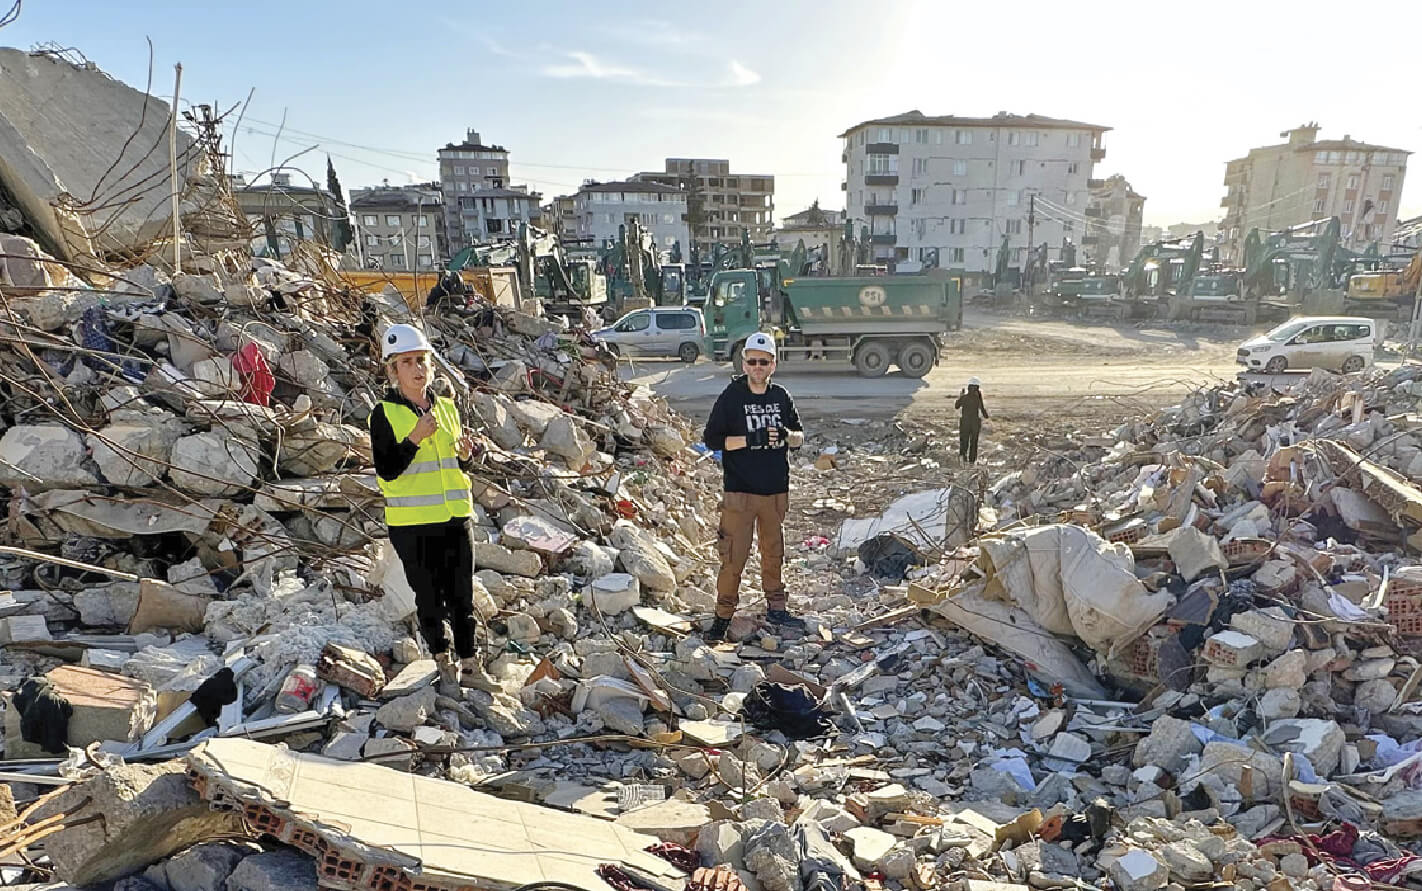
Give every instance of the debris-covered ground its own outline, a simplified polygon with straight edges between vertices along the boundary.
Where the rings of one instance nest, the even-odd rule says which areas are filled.
[[[791,604],[810,625],[798,638],[761,624],[752,563],[732,643],[712,648],[698,636],[711,616],[719,471],[692,419],[640,384],[629,384],[597,345],[517,307],[484,302],[418,315],[397,295],[353,292],[322,262],[254,260],[241,238],[192,241],[177,272],[159,249],[57,258],[28,237],[0,235],[0,676],[5,726],[0,803],[6,879],[121,891],[267,891],[271,889],[514,889],[549,881],[595,890],[1120,888],[1342,889],[1409,886],[1422,867],[1422,666],[1414,654],[1422,626],[1421,364],[1344,377],[1318,372],[1285,393],[1199,377],[1060,405],[1025,400],[999,412],[976,467],[961,466],[946,410],[818,414],[795,464],[787,539]],[[376,338],[393,322],[423,323],[443,359],[441,372],[478,442],[474,536],[485,653],[502,690],[443,696],[413,620],[414,600],[385,536],[364,421],[383,391]],[[1007,333],[968,333],[958,343],[1030,365],[1042,342],[1020,321]],[[1079,338],[1059,350],[1084,361],[1111,361]]]

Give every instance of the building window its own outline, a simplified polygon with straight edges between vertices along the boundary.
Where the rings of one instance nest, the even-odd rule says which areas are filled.
[[[457,176],[461,176],[465,175],[465,167],[462,165],[455,165],[453,168],[453,173]]]
[[[1019,192],[1016,190],[1010,190],[1006,193],[1005,200],[1005,204],[1008,206],[1017,206],[1019,202]]]
[[[1360,152],[1356,151],[1349,151],[1346,155],[1346,163],[1352,165],[1360,163]]]
[[[417,249],[422,250],[429,250],[431,246],[431,240],[429,236],[422,236],[417,237]]]
[[[378,247],[381,243],[381,238],[377,235],[366,235],[365,240],[366,247]]]
[[[1383,215],[1388,211],[1389,201],[1385,199],[1382,199],[1377,202],[1375,209],[1378,215]]]
[[[867,175],[897,175],[897,166],[898,156],[887,154],[870,154],[867,158],[868,162]]]
[[[1325,207],[1325,198],[1317,198],[1314,204],[1313,211],[1314,215],[1320,215],[1324,213]]]
[[[460,181],[456,183],[457,191],[462,192],[468,192],[468,183],[464,181]]]
[[[881,143],[889,143],[893,142],[893,128],[882,127],[877,129],[877,135],[875,141]]]
[[[1353,211],[1354,205],[1354,199],[1350,198],[1344,202],[1343,214],[1349,214]]]
[[[1080,147],[1082,139],[1082,134],[1079,132],[1073,132],[1068,135],[1067,142],[1068,146],[1073,148]]]
[[[949,248],[949,262],[958,263],[964,263],[965,249],[960,247]]]
[[[955,189],[952,193],[952,198],[951,203],[954,205],[966,205],[968,192],[964,189]]]
[[[928,134],[930,132],[926,129],[915,129],[915,143],[920,144],[928,144]]]
[[[858,132],[858,136],[857,143],[861,146],[865,144],[868,132],[867,129],[862,129]]]
[[[1067,191],[1065,200],[1067,205],[1074,205],[1076,202],[1076,197],[1077,193],[1073,191]]]
[[[499,170],[495,167],[486,167],[486,174],[489,176],[496,176]]]
[[[427,269],[433,267],[433,257],[429,254],[420,254],[418,258],[418,264],[420,268]]]
[[[397,227],[401,226],[401,217],[397,214],[389,214],[385,216],[385,225],[388,226]]]
[[[1324,173],[1320,173],[1318,177],[1317,188],[1327,190],[1331,183],[1331,174],[1326,172]]]
[[[429,226],[429,218],[427,214],[421,214],[417,216],[417,225],[421,227],[425,227]]]
[[[1010,235],[1021,234],[1022,230],[1022,220],[1018,219],[1011,219],[1006,221],[1006,233]]]
[[[1074,232],[1074,222],[1069,220],[1062,222],[1064,232]]]
[[[1016,161],[1009,162],[1011,169],[1016,175],[1021,176],[1025,175],[1025,170],[1026,160],[1018,160]]]
[[[378,216],[371,214],[362,215],[362,223],[366,226],[374,226],[378,225]],[[1384,188],[1391,188],[1385,185]]]
[[[911,205],[919,205],[923,200],[927,189],[915,188],[911,190]]]
[[[403,254],[399,253],[393,253],[389,255],[388,267],[394,269],[405,269],[405,258]]]
[[[933,132],[933,145],[943,145],[943,133],[942,129],[935,129]]]
[[[1392,189],[1394,184],[1394,174],[1385,174],[1382,178],[1381,188],[1384,192]]]
[[[662,214],[662,222],[665,224],[670,224],[674,222],[674,216],[671,214]]]
[[[1070,175],[1076,175],[1079,171],[1079,162],[1071,162],[1068,164],[1067,173]]]
[[[950,234],[965,234],[966,230],[966,219],[959,218],[949,219],[949,230]]]
[[[1016,146],[1019,144],[1020,136],[1018,132],[1014,130],[1009,130],[1006,135],[1006,144],[1010,146]]]
[[[925,158],[915,158],[913,161],[913,176],[927,175],[929,159]]]
[[[1030,131],[1023,134],[1023,144],[1026,146],[1037,146],[1038,144],[1039,135],[1037,131]]]
[[[910,143],[910,130],[907,128],[899,128],[898,133],[898,143],[901,145]]]
[[[973,134],[971,130],[963,129],[954,130],[955,134],[955,144],[960,145],[971,145],[973,141]]]
[[[963,176],[967,175],[967,162],[962,160],[954,160],[952,167],[952,173],[956,176]]]
[[[1359,185],[1359,176],[1356,174],[1352,174],[1347,177],[1346,186],[1346,190],[1356,190]]]

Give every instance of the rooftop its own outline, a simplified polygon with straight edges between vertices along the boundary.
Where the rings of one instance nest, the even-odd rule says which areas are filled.
[[[1296,151],[1335,150],[1344,150],[1411,154],[1409,150],[1345,139],[1321,140],[1296,146]]]
[[[433,206],[442,204],[442,194],[437,187],[433,188],[426,186],[406,186],[402,187],[380,187],[352,190],[350,205],[352,209],[366,207]]]
[[[465,141],[458,144],[450,143],[439,150],[440,152],[451,151],[486,151],[507,153],[507,149],[501,146],[495,145],[487,145]]]
[[[843,137],[863,126],[882,124],[909,124],[966,127],[1031,127],[1053,129],[1085,129],[1100,132],[1109,131],[1110,127],[1066,119],[1058,119],[1032,113],[1022,115],[1000,112],[991,117],[929,116],[918,110],[912,110],[898,115],[863,121],[847,129],[839,135]]]
[[[541,195],[520,190],[504,188],[492,188],[475,189],[470,194],[475,197],[488,198],[512,198],[528,200],[539,199]]]
[[[645,181],[628,180],[619,182],[597,183],[587,183],[578,190],[581,192],[639,192],[662,193],[685,194],[684,189],[655,182]]]

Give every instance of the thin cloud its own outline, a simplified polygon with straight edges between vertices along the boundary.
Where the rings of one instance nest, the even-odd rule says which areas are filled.
[[[701,34],[680,28],[665,20],[653,19],[635,19],[630,21],[596,26],[597,30],[607,36],[626,43],[652,47],[685,46],[701,42],[705,37]]]
[[[741,87],[753,85],[761,81],[761,75],[745,66],[737,60],[733,59],[729,61],[729,79],[727,85],[734,87]]]
[[[540,70],[544,76],[561,79],[589,79],[619,82],[650,86],[684,86],[679,84],[656,77],[640,70],[605,61],[590,53],[583,51],[572,51],[564,54],[571,62],[545,66]]]

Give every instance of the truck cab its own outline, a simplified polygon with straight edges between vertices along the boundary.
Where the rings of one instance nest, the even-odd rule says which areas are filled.
[[[662,285],[660,304],[666,306],[678,306],[686,304],[686,270],[683,264],[666,263],[660,265]]]

